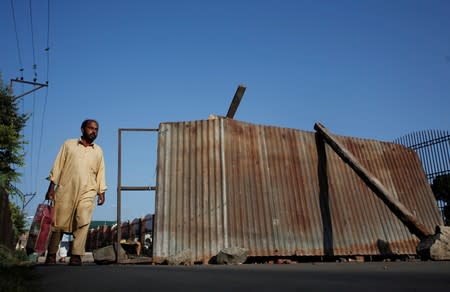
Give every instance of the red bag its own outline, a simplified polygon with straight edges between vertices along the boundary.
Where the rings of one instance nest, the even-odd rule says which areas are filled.
[[[44,254],[46,250],[48,245],[51,232],[52,225],[54,217],[54,207],[52,202],[48,201],[40,204],[38,206],[32,223],[30,229],[26,247],[27,253],[35,252],[39,255]]]

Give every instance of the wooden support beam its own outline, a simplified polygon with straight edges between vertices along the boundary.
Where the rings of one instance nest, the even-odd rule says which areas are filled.
[[[240,103],[246,89],[247,88],[243,85],[239,85],[234,96],[227,113],[226,117],[232,119],[233,119],[234,116]]]
[[[348,164],[365,183],[387,206],[402,222],[408,229],[411,233],[415,235],[421,240],[433,235],[435,233],[430,232],[422,223],[418,222],[417,218],[398,200],[394,197],[388,189],[364,167],[357,160],[338,140],[334,138],[324,126],[319,123],[315,123],[314,128],[326,142],[338,155],[344,162]]]

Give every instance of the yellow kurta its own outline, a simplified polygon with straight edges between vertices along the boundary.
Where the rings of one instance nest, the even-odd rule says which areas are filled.
[[[90,223],[92,212],[95,207],[95,198],[97,194],[106,191],[105,174],[105,166],[102,148],[96,144],[86,147],[80,142],[80,139],[69,139],[64,142],[56,158],[52,169],[49,178],[56,186],[55,195],[55,218],[54,227],[59,230],[70,233],[78,228]],[[78,210],[76,213],[77,207],[83,207],[84,211]]]

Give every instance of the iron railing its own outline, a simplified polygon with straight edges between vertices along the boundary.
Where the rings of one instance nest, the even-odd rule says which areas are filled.
[[[441,130],[425,130],[411,133],[394,140],[394,143],[401,144],[415,151],[418,155],[422,163],[428,182],[432,185],[436,177],[444,175],[450,174],[450,132]],[[438,199],[437,203],[445,222],[445,217],[443,210],[447,203]]]

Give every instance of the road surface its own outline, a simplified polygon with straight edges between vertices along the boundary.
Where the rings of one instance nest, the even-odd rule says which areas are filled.
[[[412,262],[379,262],[315,263],[277,264],[254,264],[222,266],[212,265],[178,266],[150,265],[96,265],[92,263],[87,263],[80,267],[75,267],[59,264],[55,266],[36,265],[36,270],[39,276],[39,283],[45,292],[96,291],[234,291],[375,291],[379,292],[394,291],[450,291],[450,262],[430,262],[414,261]]]

